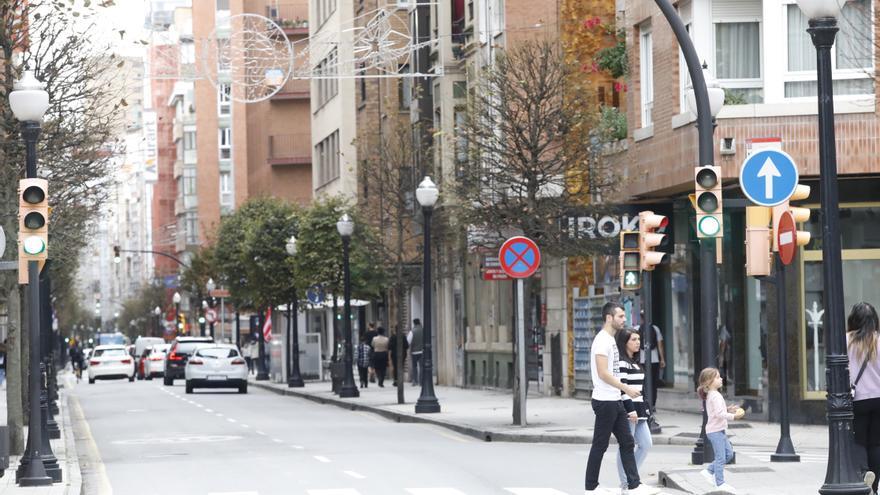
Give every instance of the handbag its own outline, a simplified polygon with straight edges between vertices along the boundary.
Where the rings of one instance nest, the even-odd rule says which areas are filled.
[[[854,400],[856,389],[856,387],[866,368],[868,360],[866,358],[861,367],[854,382],[851,383],[851,396]]]

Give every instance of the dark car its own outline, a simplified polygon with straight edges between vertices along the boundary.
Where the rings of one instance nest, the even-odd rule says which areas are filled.
[[[209,344],[214,342],[213,337],[178,337],[173,342],[169,350],[165,361],[164,376],[164,385],[169,386],[173,385],[173,381],[178,378],[182,379],[185,378],[185,366],[189,358],[200,345]]]

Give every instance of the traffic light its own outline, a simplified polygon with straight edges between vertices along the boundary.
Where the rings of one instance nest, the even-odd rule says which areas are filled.
[[[773,218],[772,223],[774,235],[773,236],[773,252],[778,251],[778,237],[775,233],[778,231],[779,222],[782,214],[786,211],[790,212],[796,224],[802,224],[810,219],[811,213],[809,208],[790,206],[789,202],[803,200],[808,198],[811,190],[809,186],[802,184],[798,184],[789,199],[778,205],[773,208]],[[811,241],[811,235],[809,232],[797,230],[793,239],[797,246],[805,246]]]
[[[748,206],[746,210],[746,276],[770,276],[772,261],[770,222],[770,208],[757,206]]]
[[[178,317],[178,332],[180,333],[184,333],[186,328],[186,319],[184,314],[179,314]]]
[[[640,268],[643,270],[653,270],[655,266],[661,262],[666,253],[655,251],[652,250],[663,242],[666,235],[654,232],[658,229],[665,227],[668,223],[668,217],[661,215],[657,215],[650,211],[644,211],[639,213],[639,240]]]
[[[719,238],[723,237],[721,167],[715,166],[696,167],[695,174],[695,201],[697,238]]]
[[[622,231],[620,235],[620,282],[622,290],[638,290],[641,286],[641,262],[639,249],[640,247],[640,233],[632,231]]]
[[[117,264],[121,262],[120,248],[117,244],[113,246],[114,252],[114,263],[118,263]]]
[[[28,283],[27,261],[38,261],[42,267],[47,257],[48,233],[48,182],[44,179],[20,179],[19,192],[19,283]]]

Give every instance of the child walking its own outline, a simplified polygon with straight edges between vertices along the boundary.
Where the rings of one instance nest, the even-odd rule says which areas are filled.
[[[723,380],[718,369],[714,368],[705,368],[700,375],[698,392],[701,398],[705,400],[705,406],[707,414],[706,435],[714,452],[714,462],[710,463],[701,473],[712,486],[729,493],[736,493],[735,489],[724,481],[724,465],[731,461],[733,457],[733,451],[732,446],[726,434],[728,421],[741,419],[745,414],[744,410],[735,405],[727,406],[724,399],[719,390],[723,385]]]
[[[363,333],[360,339],[360,343],[357,348],[357,359],[356,361],[358,369],[360,381],[360,388],[368,388],[368,372],[371,361],[372,348],[371,348],[369,343],[365,341]]]

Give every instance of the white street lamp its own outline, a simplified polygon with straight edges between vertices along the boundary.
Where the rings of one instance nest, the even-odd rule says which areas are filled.
[[[706,84],[709,97],[710,108],[710,112],[713,118],[719,114],[723,106],[725,97],[724,90],[720,85],[719,81],[711,74],[706,65],[704,65],[702,70]],[[697,114],[697,109],[695,93],[692,84],[688,86],[686,94],[686,101],[689,111],[695,115]]]
[[[18,120],[24,122],[41,122],[45,113],[49,106],[49,99],[48,94],[44,89],[44,84],[35,78],[33,71],[25,70],[21,79],[14,83],[14,89],[9,95],[9,103],[13,113]]]
[[[209,294],[215,290],[216,286],[215,281],[214,283],[213,278],[209,278],[209,279],[206,284],[206,289],[208,290]]]
[[[797,0],[797,4],[803,12],[809,19],[832,18],[839,18],[842,5],[848,0]]]
[[[297,253],[297,241],[296,236],[292,235],[287,242],[285,247],[288,255],[293,256]]]
[[[180,296],[179,292],[175,292],[172,299],[174,304],[179,304],[181,301],[181,294]]]
[[[339,234],[344,238],[350,238],[353,233],[354,227],[354,223],[350,217],[346,212],[340,218],[337,223],[337,229]]]
[[[439,196],[439,190],[429,176],[426,176],[416,190],[416,196],[420,206],[428,208],[433,207],[437,201]]]

